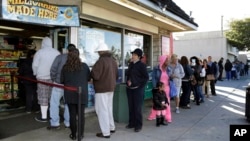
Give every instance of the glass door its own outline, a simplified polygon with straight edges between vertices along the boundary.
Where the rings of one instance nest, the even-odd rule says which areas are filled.
[[[53,47],[57,49],[62,53],[65,53],[69,42],[69,29],[67,28],[56,28],[58,29],[51,30],[53,42]]]

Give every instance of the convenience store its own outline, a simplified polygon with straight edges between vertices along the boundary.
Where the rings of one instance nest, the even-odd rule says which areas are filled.
[[[120,76],[118,81],[119,85],[123,87],[123,83],[125,79],[125,70],[127,66],[127,62],[130,57],[130,52],[136,48],[141,48],[144,52],[144,62],[147,64],[149,71],[157,64],[158,56],[164,54],[169,56],[172,52],[172,40],[171,33],[175,32],[192,31],[197,29],[198,25],[193,20],[193,18],[188,15],[171,0],[162,1],[160,0],[84,0],[76,0],[72,1],[64,0],[44,0],[38,2],[42,2],[53,5],[57,4],[63,7],[67,4],[74,8],[76,4],[80,11],[74,13],[79,14],[79,25],[75,26],[69,26],[65,23],[64,25],[51,25],[48,23],[36,23],[28,21],[22,21],[22,18],[16,17],[16,21],[11,21],[2,17],[0,25],[26,29],[25,33],[7,30],[8,33],[12,33],[20,37],[30,33],[27,37],[31,37],[30,35],[37,37],[43,37],[49,34],[53,40],[54,47],[58,49],[65,48],[68,43],[75,43],[81,52],[81,59],[91,67],[98,58],[98,55],[94,51],[95,47],[101,42],[105,42],[112,51],[119,64]],[[40,40],[33,39],[33,44],[27,46],[39,48]],[[36,1],[27,0],[23,0],[23,2],[31,2],[36,3]],[[65,13],[59,10],[58,13],[64,14]],[[1,3],[9,1],[7,0],[2,0]],[[0,34],[4,32],[1,28]],[[2,5],[1,10],[2,12],[4,5]],[[58,24],[63,22],[59,21]]]

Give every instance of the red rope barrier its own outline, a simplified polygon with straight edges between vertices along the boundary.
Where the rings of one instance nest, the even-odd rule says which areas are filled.
[[[46,85],[48,85],[54,87],[58,87],[66,90],[73,91],[77,92],[79,90],[75,87],[63,86],[58,84],[50,83],[38,80],[36,80],[25,77],[19,75],[15,75],[15,77],[26,80],[31,81],[36,83],[40,83]]]

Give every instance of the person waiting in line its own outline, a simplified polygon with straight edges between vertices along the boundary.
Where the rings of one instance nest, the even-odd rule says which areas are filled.
[[[157,81],[158,82],[160,81],[165,84],[163,85],[166,87],[164,87],[166,95],[166,96],[168,99],[168,101],[170,101],[169,88],[169,78],[167,69],[168,61],[168,57],[165,55],[161,55],[163,56],[160,56],[158,60],[159,60],[159,64],[153,68],[152,75],[152,80],[153,88],[156,88]],[[172,122],[171,113],[171,108],[170,105],[167,109],[165,118],[168,123]],[[150,114],[147,119],[150,120],[156,119],[156,111],[152,107]]]
[[[182,79],[182,93],[180,99],[180,107],[185,109],[189,109],[191,108],[190,103],[191,88],[191,84],[190,79],[193,74],[193,71],[189,63],[189,61],[187,57],[186,56],[182,56],[180,62],[180,63],[182,66],[184,70],[185,75]]]
[[[222,77],[223,73],[224,67],[223,63],[224,59],[225,58],[221,57],[218,63],[219,69],[219,74],[218,79],[219,81],[223,81]]]
[[[199,80],[197,82],[199,86],[198,88],[200,92],[200,103],[201,103],[205,102],[204,98],[205,92],[203,90],[203,86],[205,82],[206,70],[204,64],[202,60],[199,60],[201,69],[200,74]]]
[[[127,87],[126,89],[128,101],[129,115],[129,122],[127,126],[126,127],[127,129],[134,128],[135,133],[136,132],[140,132],[142,128],[143,124],[142,118],[143,118],[142,112],[142,108],[144,97],[144,92],[145,86],[149,78],[149,76],[147,70],[146,65],[140,61],[142,57],[143,53],[141,49],[137,48],[132,52],[132,58],[127,70],[126,75],[126,83]]]
[[[165,118],[166,110],[169,106],[169,101],[167,97],[165,92],[165,88],[164,88],[165,86],[163,82],[158,82],[156,85],[156,87],[152,89],[153,97],[153,108],[156,112],[157,117],[156,120],[156,126],[159,127],[161,125],[167,125],[167,123],[165,123]]]
[[[67,60],[65,64],[62,69],[61,76],[61,83],[65,86],[79,88],[81,88],[81,95],[79,95],[77,91],[73,91],[65,89],[64,91],[65,103],[68,105],[70,117],[70,124],[71,134],[68,136],[73,140],[77,139],[76,138],[77,128],[77,116],[82,118],[78,118],[79,121],[80,119],[81,124],[79,128],[78,129],[81,131],[78,131],[78,136],[84,137],[85,114],[85,105],[87,104],[88,98],[88,81],[90,81],[90,70],[86,63],[82,63],[80,58],[79,55],[79,51],[78,49],[74,49],[74,50],[68,53]],[[79,109],[78,108],[78,104],[79,98],[81,103],[80,108],[81,113],[78,113]]]
[[[50,109],[49,107],[50,113],[50,126],[47,127],[48,130],[53,129],[59,129],[60,127],[60,118],[59,114],[60,108],[60,102],[64,94],[64,92],[63,88],[55,87],[52,88],[52,89],[50,101]],[[66,62],[67,58],[67,54],[59,54],[55,59],[52,65],[50,70],[50,74],[51,78],[54,83],[59,85],[61,84],[60,80],[62,67],[63,67]],[[64,104],[64,122],[65,128],[69,128],[69,113],[67,104]],[[75,46],[74,44],[69,44],[67,48],[68,52],[70,52],[77,48]],[[64,97],[63,99],[63,103],[65,103],[64,101]]]
[[[28,113],[28,114],[32,112],[32,110],[37,111],[39,110],[39,106],[37,102],[37,84],[34,82],[23,79],[21,82],[24,86],[25,92],[26,101],[25,99],[26,107],[26,113]],[[19,75],[33,80],[36,80],[36,78],[33,73],[32,66],[33,59],[34,55],[36,52],[36,50],[28,50],[26,59],[21,63],[19,68],[18,71]]]
[[[249,66],[247,61],[244,66],[244,72],[245,76],[248,76]]]
[[[100,57],[99,58],[92,68],[91,73],[91,79],[92,77],[95,93],[95,110],[97,114],[98,119],[101,130],[101,133],[97,133],[96,136],[99,137],[106,138],[110,138],[110,133],[115,133],[115,127],[113,115],[113,100],[114,92],[116,84],[116,80],[118,79],[118,67],[117,63],[113,58],[111,53],[108,47],[105,43],[101,43],[98,47],[96,51],[97,51]]]
[[[213,74],[215,79],[214,80],[210,80],[210,84],[211,94],[214,96],[216,96],[215,86],[217,75],[217,70],[218,72],[216,64],[212,61],[212,57],[210,56],[208,56],[207,65],[211,67],[208,68],[210,68],[209,72],[211,73],[209,74]]]
[[[191,85],[194,96],[194,100],[196,103],[196,105],[200,105],[200,101],[201,91],[200,87],[201,87],[198,83],[199,79],[200,81],[201,66],[199,60],[196,56],[191,57],[190,59],[192,62],[191,68],[192,68],[194,73],[193,74],[193,78],[191,78],[197,80],[195,81],[197,82],[192,84],[191,82]]]
[[[224,67],[225,69],[226,74],[226,78],[229,82],[231,80],[232,74],[231,73],[233,65],[232,64],[230,60],[228,59],[226,59],[226,62]]]
[[[33,72],[37,79],[37,80],[49,83],[53,83],[52,82],[50,75],[50,69],[54,60],[60,53],[60,52],[52,47],[52,41],[49,37],[45,37],[42,41],[41,49],[38,50],[34,56],[33,62],[32,65]],[[37,117],[34,119],[40,122],[47,122],[47,115],[49,103],[49,100],[51,95],[51,91],[52,87],[50,85],[46,85],[41,83],[37,83],[37,87],[38,103],[40,104],[41,110],[41,116]]]
[[[179,107],[180,97],[180,92],[182,83],[182,79],[185,75],[182,65],[178,62],[178,56],[176,54],[172,54],[170,62],[168,66],[168,67],[170,71],[169,73],[170,79],[172,79],[175,84],[177,90],[177,94],[175,98],[174,97],[175,101],[175,107],[176,105],[175,111],[176,113],[180,113]]]

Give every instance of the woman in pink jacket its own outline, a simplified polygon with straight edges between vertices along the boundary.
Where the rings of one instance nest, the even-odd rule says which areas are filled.
[[[152,82],[154,89],[156,86],[157,82],[163,82],[165,86],[165,90],[166,96],[168,99],[168,101],[170,101],[169,88],[169,79],[167,67],[168,65],[168,59],[166,55],[163,55],[159,57],[159,65],[158,65],[153,68],[152,77]],[[169,106],[166,110],[165,120],[169,123],[172,122],[171,114],[171,110],[170,105]],[[151,111],[150,116],[149,114],[148,120],[151,120],[156,119],[156,112],[152,107]]]

